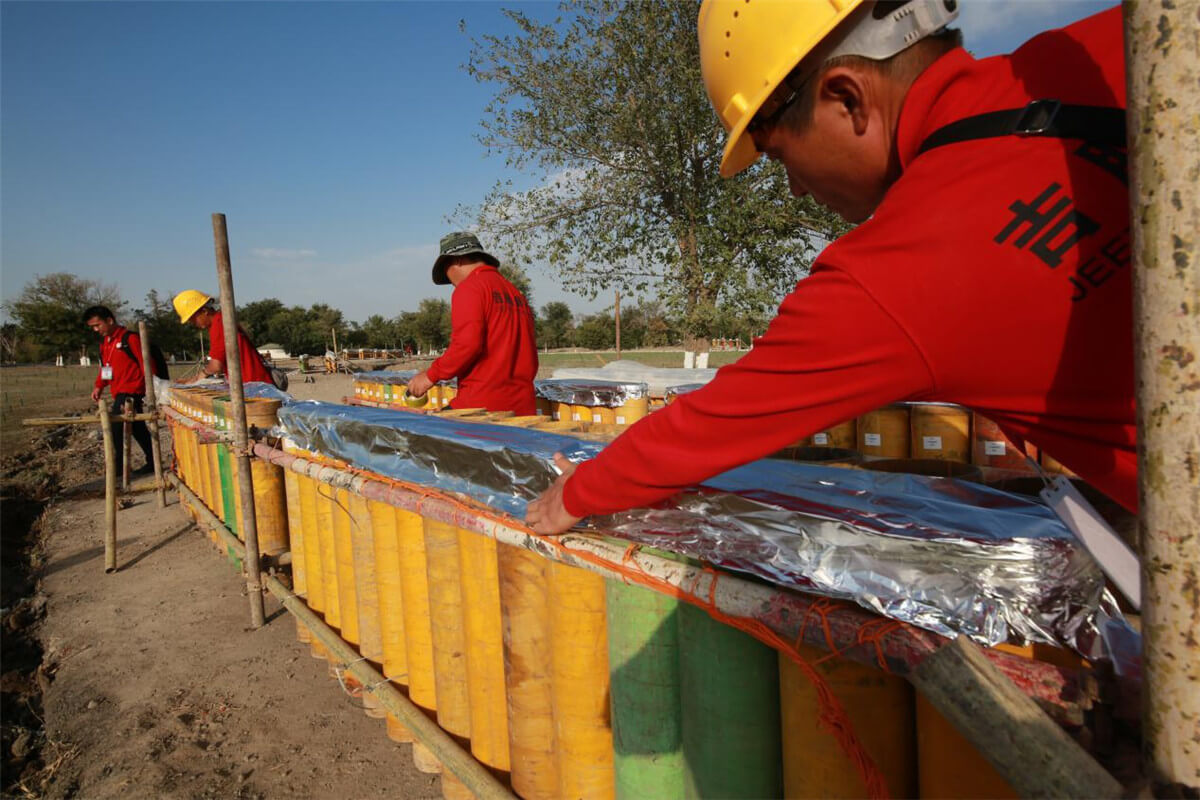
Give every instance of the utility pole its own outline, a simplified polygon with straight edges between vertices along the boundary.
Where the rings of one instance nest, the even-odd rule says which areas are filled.
[[[620,294],[619,290],[615,290],[615,339],[616,359],[621,360],[621,329],[620,306]]]
[[[1144,773],[1154,782],[1154,796],[1194,796],[1200,786],[1200,602],[1196,587],[1200,585],[1200,258],[1200,144],[1195,112],[1200,105],[1200,0],[1177,0],[1173,3],[1126,0],[1124,8],[1128,107],[1127,122],[1130,188],[1139,482],[1139,528],[1142,564],[1143,700]]]

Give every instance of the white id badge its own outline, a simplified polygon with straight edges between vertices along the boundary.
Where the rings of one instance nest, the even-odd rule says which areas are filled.
[[[1140,568],[1137,556],[1101,517],[1091,505],[1066,478],[1058,476],[1040,494],[1044,501],[1085,546],[1107,575],[1135,608],[1140,610]]]
[[[113,369],[111,365],[106,365],[101,367],[101,371],[100,372],[102,380],[113,380]]]

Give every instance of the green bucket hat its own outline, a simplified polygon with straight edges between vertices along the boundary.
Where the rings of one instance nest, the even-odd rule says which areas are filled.
[[[467,232],[457,231],[442,237],[440,241],[440,253],[432,268],[432,280],[437,285],[446,285],[451,283],[446,273],[446,261],[456,257],[473,254],[479,254],[482,261],[494,267],[499,267],[499,260],[484,250],[476,236]]]

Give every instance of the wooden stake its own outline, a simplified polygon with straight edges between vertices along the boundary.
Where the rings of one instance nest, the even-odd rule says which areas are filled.
[[[1023,798],[1058,798],[1063,797],[1116,798],[1122,795],[1122,786],[1113,778],[1030,698],[1001,673],[966,636],[960,636],[925,659],[910,673],[909,680],[980,752]]]
[[[98,402],[98,412],[103,438],[105,462],[105,573],[110,574],[116,571],[116,509],[117,479],[115,460],[116,456],[115,444],[113,440],[109,410],[105,400],[101,398]]]
[[[1200,104],[1196,65],[1200,62],[1199,1],[1155,2],[1135,0],[1123,4],[1125,23],[1129,189],[1132,225],[1128,250],[1132,263],[1139,490],[1139,527],[1142,563],[1142,620],[1145,691],[1142,704],[1145,772],[1155,783],[1154,796],[1195,796],[1200,790],[1200,576],[1200,344],[1200,236],[1200,138],[1196,134],[1196,109]]]
[[[122,468],[122,491],[128,491],[130,487],[131,473],[132,435],[132,422],[127,418],[134,413],[134,406],[132,400],[127,399],[124,405],[123,412],[126,419],[122,424],[122,449],[123,453]]]
[[[214,213],[212,218],[224,336],[226,344],[226,372],[230,390],[231,427],[236,441],[231,450],[237,460],[238,487],[246,555],[244,566],[246,576],[252,629],[260,628],[264,623],[263,593],[259,577],[260,561],[255,510],[255,501],[251,476],[244,390],[238,340],[239,331],[234,294],[226,221],[224,214]]]
[[[156,392],[153,380],[153,376],[149,337],[147,327],[144,321],[139,323],[139,335],[141,346],[143,373],[146,388],[145,397],[145,411],[152,415],[148,424],[151,435],[152,454],[158,497],[159,508],[166,508],[166,490],[163,478],[162,461],[159,427],[156,413]]]

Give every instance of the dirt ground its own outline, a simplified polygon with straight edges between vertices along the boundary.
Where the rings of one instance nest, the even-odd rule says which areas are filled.
[[[171,494],[166,509],[159,509],[154,491],[135,491],[118,514],[118,571],[104,574],[101,448],[89,425],[26,436],[18,453],[4,453],[4,795],[13,797],[330,798],[385,796],[409,798],[440,798],[439,777],[419,773],[412,765],[410,745],[390,742],[382,721],[365,716],[360,699],[346,695],[324,661],[312,659],[307,645],[297,643],[295,620],[267,595],[268,625],[251,632],[244,583],[233,566],[186,517]],[[348,376],[317,376],[315,383],[293,383],[295,396],[336,402],[351,387]],[[17,536],[20,527],[33,531],[28,540]]]

